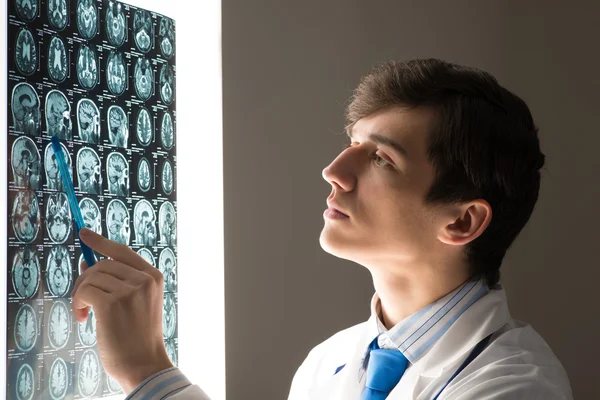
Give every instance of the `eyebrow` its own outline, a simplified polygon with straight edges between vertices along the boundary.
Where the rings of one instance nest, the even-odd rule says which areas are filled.
[[[401,155],[408,158],[408,153],[406,149],[402,145],[391,139],[385,136],[376,133],[372,133],[368,135],[369,140],[375,143],[384,145],[392,148]],[[354,137],[351,131],[346,135],[351,139]]]

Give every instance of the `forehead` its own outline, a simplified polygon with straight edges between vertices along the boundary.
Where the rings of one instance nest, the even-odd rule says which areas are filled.
[[[435,114],[433,108],[426,106],[420,106],[411,108],[402,106],[395,106],[383,110],[369,116],[362,118],[356,122],[349,133],[351,137],[357,140],[366,140],[370,134],[375,133],[396,141],[406,148],[410,158],[420,157],[426,153],[426,148],[427,138],[434,128],[435,124]]]

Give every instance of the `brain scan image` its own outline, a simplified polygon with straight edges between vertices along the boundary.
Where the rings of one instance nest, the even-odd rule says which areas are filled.
[[[50,24],[54,29],[61,30],[65,28],[67,24],[68,19],[67,6],[67,0],[49,0],[47,5],[48,19]]]
[[[130,220],[129,213],[125,204],[120,200],[114,199],[109,202],[106,213],[106,221],[109,239],[129,246],[130,234]]]
[[[22,304],[16,315],[14,327],[14,337],[17,348],[21,351],[26,352],[30,350],[34,347],[37,338],[38,328],[37,318],[34,310],[29,304]]]
[[[101,235],[102,233],[101,218],[101,214],[99,206],[97,205],[95,201],[89,198],[83,198],[79,203],[79,207],[80,207],[85,226],[87,228]]]
[[[139,8],[135,13],[133,19],[133,33],[135,42],[138,49],[142,52],[146,53],[152,48],[152,44],[154,41],[154,28],[150,12]]]
[[[88,349],[83,354],[80,361],[77,376],[78,388],[79,392],[82,397],[93,397],[99,387],[101,376],[101,367],[99,358],[95,351]]]
[[[61,244],[65,242],[69,236],[72,228],[72,218],[66,193],[58,192],[49,195],[47,204],[46,205],[46,226],[49,238],[53,243]]]
[[[15,131],[34,136],[39,136],[41,133],[41,115],[39,98],[33,87],[29,83],[18,83],[13,89],[12,94],[11,108]]]
[[[66,246],[54,246],[48,254],[46,269],[46,281],[48,289],[52,296],[61,297],[65,296],[68,292],[71,286],[72,280],[71,264],[70,255]]]
[[[84,147],[79,150],[77,154],[76,164],[77,166],[77,174],[79,185],[79,190],[89,194],[101,194],[101,185],[102,181],[101,176],[101,169],[100,158],[94,150],[88,147]]]
[[[48,337],[51,345],[55,350],[62,349],[66,345],[71,333],[71,313],[70,308],[62,301],[56,301],[51,307],[48,318],[48,328],[47,326]]]
[[[21,19],[28,22],[32,21],[36,17],[39,5],[39,0],[15,0],[15,7],[18,14]]]
[[[51,142],[45,147],[45,156],[44,161],[46,180],[48,189],[64,191],[64,187],[60,173],[57,160]],[[66,161],[69,174],[72,180],[72,162],[71,157],[67,149],[62,142],[61,146],[65,160]]]
[[[162,273],[164,277],[165,287],[165,291],[170,292],[175,292],[177,289],[176,262],[175,256],[173,252],[170,248],[166,248],[161,251],[159,258],[159,269]]]
[[[72,140],[72,134],[71,107],[65,95],[60,90],[50,90],[46,96],[45,113],[47,132],[48,136],[56,136],[62,140]]]
[[[59,83],[65,80],[67,76],[68,68],[67,51],[64,43],[59,36],[53,36],[50,42],[48,49],[47,66],[50,78],[55,82]]]
[[[33,370],[29,364],[23,364],[18,371],[16,380],[15,385],[15,389],[18,400],[29,400],[33,399],[34,394],[35,390],[35,379]]]
[[[77,108],[77,120],[79,137],[82,141],[93,144],[98,144],[100,140],[100,113],[97,106],[92,100],[84,98],[78,101]]]
[[[161,141],[164,148],[168,150],[172,148],[174,144],[174,132],[173,123],[171,115],[166,111],[163,115],[161,126]]]
[[[40,215],[39,204],[34,191],[22,191],[17,194],[13,204],[12,215],[12,224],[15,235],[19,241],[27,243],[33,242],[36,237],[39,230],[41,221]]]
[[[173,21],[169,18],[163,16],[160,21],[159,30],[160,49],[163,56],[167,58],[171,58],[174,54],[175,32]]]
[[[174,94],[174,78],[172,66],[168,64],[164,64],[161,68],[160,75],[160,93],[162,101],[166,104],[171,104],[173,100]]]
[[[15,51],[15,59],[18,70],[25,75],[30,75],[35,71],[38,61],[37,44],[34,40],[33,34],[27,28],[21,28],[16,38]]]
[[[19,297],[25,299],[33,297],[37,292],[39,287],[41,267],[40,264],[40,258],[38,252],[32,247],[27,246],[18,250],[13,259],[12,272],[11,270],[12,281],[15,292]]]
[[[175,295],[172,293],[165,293],[164,297],[163,308],[163,335],[164,339],[169,339],[173,337],[175,333],[177,321],[176,309],[175,302]]]
[[[62,358],[59,357],[54,360],[50,369],[49,376],[49,381],[48,388],[51,396],[53,400],[65,399],[67,393],[69,382],[68,370],[67,365]]]
[[[147,262],[154,267],[156,267],[156,262],[154,257],[151,251],[145,248],[140,249],[136,252]]]
[[[85,321],[81,323],[77,322],[79,339],[82,345],[89,347],[96,345],[96,321],[95,314],[92,307],[89,312],[88,317]]]
[[[14,182],[15,186],[24,188],[41,189],[41,161],[39,152],[33,140],[26,136],[21,136],[13,142],[11,156],[11,162]]]
[[[129,192],[129,170],[127,162],[125,158],[122,154],[115,152],[108,154],[107,161],[107,168],[108,190],[110,194],[121,196],[127,196]]]
[[[165,347],[169,358],[173,364],[173,365],[177,366],[178,362],[177,357],[177,352],[175,346],[174,340],[169,340],[165,341]]]
[[[138,166],[137,175],[137,179],[139,187],[142,191],[146,192],[150,189],[151,185],[151,180],[150,163],[146,158],[142,158],[139,162]]]
[[[107,388],[109,392],[113,394],[121,392],[121,388],[117,381],[115,380],[107,374],[106,377]]]
[[[95,87],[98,81],[99,73],[99,63],[98,63],[95,51],[90,47],[86,45],[81,45],[78,52],[76,68],[77,77],[80,85],[85,89],[91,89]]]
[[[171,194],[173,190],[174,180],[173,171],[172,166],[169,160],[164,160],[163,167],[161,176],[161,180],[163,191],[167,194]]]
[[[138,141],[141,145],[146,146],[152,141],[153,133],[152,124],[152,120],[149,111],[143,107],[139,109],[136,120],[136,134]]]
[[[168,202],[164,202],[161,206],[159,210],[159,220],[160,240],[161,244],[169,246],[175,246],[176,242],[176,224],[175,211],[172,203]]]
[[[98,23],[98,12],[94,0],[77,0],[76,19],[77,17],[77,27],[80,34],[84,39],[91,39],[97,33]]]
[[[107,120],[109,135],[109,140],[111,144],[126,149],[128,140],[128,119],[126,114],[120,106],[113,105],[109,107],[108,111]]]
[[[149,60],[145,58],[138,58],[135,65],[134,70],[134,84],[137,95],[141,100],[148,100],[152,94],[152,90],[154,83],[154,74]]]
[[[124,43],[126,36],[126,24],[125,17],[122,5],[118,2],[109,0],[105,18],[106,26],[106,33],[110,43],[113,45],[118,47]]]
[[[147,246],[155,246],[157,237],[156,224],[156,217],[155,212],[148,200],[139,200],[134,209],[134,220],[135,240],[137,244]]]
[[[127,80],[125,64],[124,63],[123,56],[122,52],[112,51],[108,56],[106,72],[106,78],[108,87],[111,93],[116,95],[120,95],[124,92]]]

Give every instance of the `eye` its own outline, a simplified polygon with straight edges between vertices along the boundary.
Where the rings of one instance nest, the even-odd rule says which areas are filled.
[[[372,158],[376,165],[382,167],[393,167],[391,163],[390,163],[386,160],[380,156],[375,153],[374,153],[371,158]]]

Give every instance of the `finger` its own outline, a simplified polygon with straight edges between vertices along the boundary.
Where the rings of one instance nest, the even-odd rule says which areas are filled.
[[[82,228],[79,233],[80,239],[87,245],[94,250],[109,257],[114,260],[118,261],[137,269],[147,272],[153,277],[157,277],[154,270],[157,270],[148,263],[138,254],[127,246],[123,244],[112,241],[102,236],[87,228]]]
[[[80,323],[85,322],[89,313],[89,308],[100,305],[100,306],[106,303],[110,294],[100,289],[86,283],[85,285],[81,286],[79,291],[74,298],[73,296],[72,309],[75,319]]]

